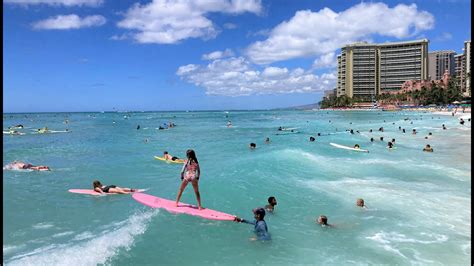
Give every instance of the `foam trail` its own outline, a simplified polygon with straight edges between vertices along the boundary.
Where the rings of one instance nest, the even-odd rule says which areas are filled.
[[[135,237],[144,233],[150,221],[159,211],[157,209],[143,213],[133,215],[123,222],[123,226],[116,229],[105,230],[102,234],[86,242],[76,244],[52,245],[41,247],[30,252],[13,257],[11,261],[6,262],[5,265],[91,265],[104,264],[112,257],[118,253],[120,249],[129,250],[133,244]],[[110,226],[116,227],[117,223]]]

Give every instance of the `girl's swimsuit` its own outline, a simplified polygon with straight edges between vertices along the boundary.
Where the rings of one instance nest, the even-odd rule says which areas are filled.
[[[197,163],[195,162],[189,163],[189,162],[185,164],[183,168],[184,173],[183,177],[189,182],[193,182],[196,179],[197,175],[197,170],[199,167]]]
[[[108,193],[109,193],[109,189],[112,188],[116,188],[116,186],[114,185],[110,185],[108,186],[104,186],[101,188],[103,192]]]

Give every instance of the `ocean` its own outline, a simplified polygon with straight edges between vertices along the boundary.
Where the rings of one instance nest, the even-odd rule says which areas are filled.
[[[246,111],[95,113],[53,113],[3,114],[3,128],[22,123],[24,136],[3,135],[3,165],[18,160],[51,167],[52,171],[41,172],[3,171],[3,262],[7,265],[238,265],[246,264],[283,265],[413,264],[456,265],[470,265],[471,245],[471,122],[461,125],[456,117],[424,112],[341,111]],[[144,188],[148,194],[174,200],[180,184],[181,165],[154,160],[155,155],[161,156],[166,149],[173,156],[184,157],[187,149],[194,149],[201,167],[200,189],[203,207],[217,210],[248,219],[253,219],[252,208],[266,206],[268,196],[275,196],[278,203],[273,214],[268,213],[265,217],[272,240],[264,242],[250,240],[254,235],[252,225],[212,220],[150,208],[140,204],[127,195],[93,196],[69,193],[67,189],[80,188],[91,189],[94,180],[123,187]],[[329,142],[353,147],[357,143],[370,153],[356,152],[332,147]],[[189,184],[180,201],[196,204],[194,192]],[[69,133],[33,134],[34,130],[45,126],[58,131],[69,129]],[[324,228],[315,223],[318,215],[326,215],[333,228]],[[279,126],[296,128],[294,134],[277,135]],[[178,126],[166,130],[158,130],[159,125],[172,121]],[[363,198],[368,208],[363,210],[355,205],[357,198]],[[387,142],[396,138],[396,150],[387,150]],[[427,143],[434,148],[433,154],[421,151]],[[258,146],[254,151],[248,147],[252,141]],[[232,121],[233,127],[226,128],[227,120]],[[265,137],[270,137],[271,143],[265,144]],[[404,135],[398,127],[407,129]],[[308,142],[311,135],[317,141]],[[419,134],[410,134],[415,128]]]

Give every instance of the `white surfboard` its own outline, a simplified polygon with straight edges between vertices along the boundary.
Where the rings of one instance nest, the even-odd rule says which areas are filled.
[[[360,152],[368,152],[366,153],[370,152],[368,150],[360,149],[355,148],[342,145],[334,143],[330,143],[330,145],[334,146],[334,147],[343,149],[355,151]]]

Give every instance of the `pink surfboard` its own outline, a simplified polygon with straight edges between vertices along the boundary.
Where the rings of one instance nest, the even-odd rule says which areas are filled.
[[[72,193],[85,194],[89,195],[93,195],[97,196],[102,195],[102,194],[95,191],[91,189],[69,189],[68,191]],[[138,192],[142,192],[146,190],[143,189],[140,189],[136,191]],[[117,193],[105,193],[106,195],[109,194],[119,194]]]
[[[205,208],[200,211],[197,206],[180,202],[176,208],[175,201],[168,200],[143,193],[134,193],[131,197],[140,203],[153,208],[162,208],[172,213],[182,213],[201,217],[207,219],[213,220],[232,221],[234,220],[235,216],[221,212]]]

